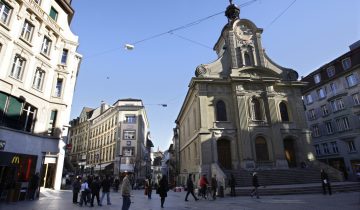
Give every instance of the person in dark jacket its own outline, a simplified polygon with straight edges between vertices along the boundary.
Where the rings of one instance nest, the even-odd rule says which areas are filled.
[[[38,188],[39,184],[40,176],[39,178],[39,173],[35,173],[32,177],[29,184],[29,198],[30,200],[34,200],[35,198],[36,192]]]
[[[103,180],[101,184],[102,188],[102,193],[103,191],[100,204],[102,204],[103,200],[106,194],[107,198],[107,205],[111,205],[110,198],[110,192],[111,182],[108,176],[105,176],[107,177]]]
[[[211,180],[211,187],[213,200],[217,199],[216,198],[216,194],[218,186],[217,179],[216,180],[216,175],[214,175]]]
[[[164,207],[165,198],[167,197],[167,192],[169,191],[167,178],[166,175],[163,175],[159,183],[159,187],[158,190],[161,200],[161,208],[165,208]]]
[[[120,182],[118,178],[116,178],[114,182],[114,191],[117,192],[118,192],[119,188]]]
[[[146,195],[147,193],[148,199],[151,199],[152,197],[151,198],[152,194],[152,187],[153,187],[151,178],[148,178],[145,183]]]
[[[78,203],[78,194],[80,190],[81,186],[81,177],[77,177],[74,181],[72,185],[73,187],[73,203],[76,204]]]
[[[91,206],[92,208],[94,203],[94,199],[96,196],[98,206],[101,206],[99,195],[100,190],[101,186],[101,184],[98,177],[95,177],[95,178],[92,182],[90,186],[91,190],[92,197],[91,198]]]
[[[327,192],[326,191],[326,186],[328,189],[329,195],[333,194],[332,193],[331,190],[331,187],[327,173],[323,170],[325,169],[321,169],[321,179],[323,191],[323,193],[325,196]]]
[[[254,172],[253,175],[252,180],[252,184],[254,188],[251,192],[250,194],[251,196],[252,198],[255,194],[257,198],[259,198],[258,191],[259,184],[257,174],[257,172]]]
[[[229,182],[230,187],[231,191],[230,190],[230,195],[234,197],[236,196],[235,190],[236,182],[234,175],[231,173],[230,179]]]
[[[192,180],[192,174],[189,174],[187,182],[187,193],[185,199],[185,201],[188,201],[188,199],[187,199],[189,194],[192,193],[190,194],[194,197],[195,201],[200,200],[195,196],[194,191],[194,184]]]

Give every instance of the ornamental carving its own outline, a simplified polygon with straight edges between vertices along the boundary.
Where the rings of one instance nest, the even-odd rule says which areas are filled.
[[[247,26],[242,24],[243,25],[237,26],[235,30],[235,34],[238,39],[238,41],[241,46],[246,46],[244,47],[250,46],[254,46],[253,37],[253,32]]]
[[[198,77],[203,77],[207,72],[207,70],[205,66],[203,65],[201,65],[197,67],[195,72],[195,76]]]

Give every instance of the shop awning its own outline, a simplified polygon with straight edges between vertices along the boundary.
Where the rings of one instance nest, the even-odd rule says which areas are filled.
[[[106,166],[110,165],[112,163],[105,163],[103,164],[99,165],[101,164],[97,164],[94,168],[95,171],[99,171],[100,170],[100,166],[101,166],[101,170],[104,170]]]

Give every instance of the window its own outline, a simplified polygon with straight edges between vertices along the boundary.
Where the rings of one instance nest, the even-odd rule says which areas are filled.
[[[12,8],[11,8],[6,4],[2,1],[0,1],[0,22],[6,25],[8,24],[10,18],[9,17],[11,13]]]
[[[329,113],[329,112],[326,105],[322,105],[324,106],[321,106],[321,108],[323,116],[327,116]]]
[[[344,127],[344,130],[349,130],[350,129],[350,125],[347,117],[343,117],[345,118],[342,118],[342,122]]]
[[[354,86],[358,83],[357,82],[355,75],[352,74],[348,76],[347,75],[346,80],[349,88],[350,87]]]
[[[123,139],[124,138],[126,140],[133,140],[137,138],[135,138],[136,132],[134,131],[125,130],[124,133]]]
[[[58,12],[54,9],[56,8],[51,7],[51,9],[49,15],[53,20],[57,21],[58,16]]]
[[[22,30],[21,34],[21,38],[22,38],[27,41],[30,42],[32,37],[33,29],[34,31],[34,26],[27,20],[25,20]]]
[[[330,153],[327,143],[323,143],[322,145],[324,153],[325,154],[329,154]]]
[[[245,65],[246,66],[251,66],[252,64],[251,65],[251,60],[249,54],[248,53],[244,53]]]
[[[319,137],[320,135],[320,131],[318,125],[313,125],[312,128],[314,138],[315,137]]]
[[[311,104],[313,101],[311,94],[307,94],[309,95],[306,95],[307,104]]]
[[[339,148],[338,150],[337,142],[331,142],[333,153],[339,153]]]
[[[357,94],[353,94],[352,97],[354,104],[355,105],[359,105],[360,103],[360,98],[359,93],[355,93]]]
[[[24,58],[17,54],[14,59],[14,60],[10,74],[10,76],[16,79],[21,80],[22,78],[23,73],[26,61]]]
[[[219,121],[227,121],[226,105],[225,104],[222,100],[219,100],[216,104],[216,120]]]
[[[1,92],[0,93],[0,125],[11,128],[25,131],[32,132],[35,124],[35,120],[37,111],[37,108],[26,102],[22,100],[6,94]]]
[[[133,147],[124,147],[122,152],[123,156],[134,156],[135,154],[135,148]]]
[[[318,89],[317,92],[320,100],[321,99],[322,99],[326,97],[326,93],[324,89],[322,88]]]
[[[321,80],[320,74],[316,74],[315,76],[314,74],[314,80],[315,84],[318,84]]]
[[[330,102],[333,112],[344,109],[345,108],[344,103],[341,97],[340,99],[334,100]]]
[[[41,0],[33,0],[38,4],[42,3],[41,2]]]
[[[136,116],[134,115],[128,115],[126,116],[125,117],[125,123],[134,124],[136,123]]]
[[[337,87],[336,83],[330,83],[330,88],[334,95],[335,93],[336,95],[337,89]]]
[[[45,36],[43,40],[42,46],[41,49],[41,53],[43,53],[43,54],[48,56],[50,53],[51,46],[52,42],[49,38]]]
[[[251,116],[252,120],[262,120],[261,112],[261,108],[259,100],[255,98],[253,98],[251,102]]]
[[[346,70],[350,68],[351,66],[351,62],[350,58],[346,58],[342,60],[342,65],[344,70]]]
[[[279,105],[280,113],[282,122],[283,121],[289,121],[289,116],[287,106],[285,103],[286,102],[281,102]]]
[[[348,146],[349,152],[355,152],[356,151],[356,147],[354,141],[352,140],[347,142]]]
[[[327,73],[328,77],[331,77],[335,75],[335,67],[333,66],[331,66],[327,68]]]
[[[314,109],[310,109],[312,110],[309,110],[309,119],[311,120],[315,120],[317,117]]]
[[[334,131],[332,125],[332,123],[330,122],[326,122],[327,135],[328,134],[332,134]]]
[[[62,93],[63,79],[61,78],[57,78],[55,89],[55,97],[61,97]]]
[[[351,129],[350,128],[350,126],[349,121],[347,117],[342,117],[344,118],[340,118],[336,119],[337,128],[339,132],[343,131]]]
[[[67,63],[68,51],[67,49],[63,49],[62,54],[61,60],[61,64],[66,64]]]
[[[42,87],[45,75],[45,71],[39,68],[37,68],[34,76],[32,87],[38,90],[42,90]]]
[[[316,154],[319,155],[321,155],[320,145],[316,144],[318,145],[315,145]]]

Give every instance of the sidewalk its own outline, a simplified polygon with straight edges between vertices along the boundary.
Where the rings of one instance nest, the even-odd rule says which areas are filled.
[[[342,193],[336,193],[331,196],[327,196],[320,194],[302,195],[263,196],[258,199],[247,196],[231,197],[218,198],[214,201],[210,200],[203,200],[195,202],[193,197],[189,197],[189,202],[184,201],[186,192],[177,192],[169,191],[168,196],[165,202],[164,209],[178,210],[193,209],[209,209],[242,210],[261,210],[265,209],[274,210],[305,210],[310,209],[323,210],[337,210],[341,209],[345,210],[359,210],[360,202],[360,192]],[[89,206],[81,207],[72,203],[72,192],[68,190],[58,191],[44,189],[41,193],[40,199],[35,201],[25,201],[8,204],[0,203],[0,210],[10,210],[15,209],[20,210],[72,210],[89,209]],[[153,199],[149,200],[144,194],[144,190],[134,190],[131,197],[132,203],[130,207],[131,210],[155,210],[160,209],[160,199],[157,194],[153,194]],[[106,205],[105,199],[101,208],[96,205],[92,209],[107,210],[121,210],[122,202],[121,194],[111,192],[111,199],[112,205]]]

